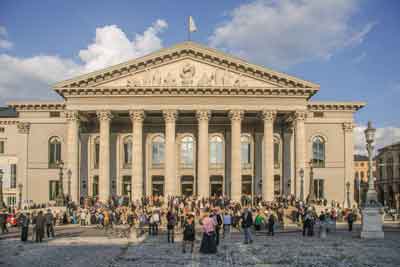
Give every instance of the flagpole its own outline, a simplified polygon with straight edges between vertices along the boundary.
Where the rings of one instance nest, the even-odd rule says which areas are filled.
[[[188,34],[188,40],[189,42],[191,37],[190,34],[190,17],[189,15],[188,19],[187,23],[188,22],[187,26]]]

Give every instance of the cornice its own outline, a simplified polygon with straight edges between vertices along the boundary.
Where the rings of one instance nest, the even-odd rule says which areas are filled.
[[[20,121],[16,120],[0,120],[0,125],[14,125],[18,123]]]
[[[278,86],[298,88],[310,88],[319,89],[319,85],[314,83],[291,76],[284,73],[277,72],[267,68],[249,63],[243,60],[208,47],[192,42],[185,42],[169,48],[163,49],[140,58],[116,65],[108,68],[83,75],[58,83],[53,86],[56,91],[60,93],[57,89],[75,87],[86,87],[91,86],[126,75],[150,68],[173,61],[179,58],[187,57],[212,63],[221,67],[240,72],[244,74],[276,84]]]
[[[13,108],[17,111],[60,111],[64,110],[66,106],[64,102],[8,102],[7,105],[8,107]]]
[[[119,87],[82,87],[60,88],[55,89],[59,94],[65,97],[99,96],[125,96],[129,95],[140,96],[265,96],[294,97],[309,98],[317,92],[318,90],[314,88],[298,88],[288,87],[284,88],[280,87],[244,87],[244,88],[232,86],[229,87],[225,86],[137,86],[131,87],[121,86]]]
[[[308,110],[313,111],[350,111],[354,112],[357,111],[366,105],[366,103],[364,102],[321,102],[313,101],[308,103]]]

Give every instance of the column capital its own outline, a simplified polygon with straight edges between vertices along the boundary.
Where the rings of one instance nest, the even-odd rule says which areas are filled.
[[[163,115],[165,122],[169,123],[170,122],[175,122],[177,118],[177,111],[175,110],[163,110]]]
[[[295,111],[294,117],[296,121],[305,121],[305,118],[306,120],[307,115],[306,111]]]
[[[241,121],[243,119],[244,115],[244,111],[242,110],[230,110],[229,113],[229,117],[231,120],[232,121]]]
[[[342,126],[344,132],[352,133],[354,128],[354,124],[350,122],[345,122],[347,123],[343,123]]]
[[[132,122],[143,122],[143,121],[145,117],[145,115],[144,110],[130,110],[129,113],[130,118]]]
[[[276,116],[276,111],[274,110],[263,110],[261,114],[261,116],[264,121],[268,121],[273,122],[275,120]]]
[[[17,126],[18,130],[19,133],[24,134],[29,134],[30,130],[31,123],[29,122],[18,122]]]
[[[198,121],[208,121],[211,117],[211,112],[208,110],[197,110],[196,113],[196,117]]]
[[[110,121],[113,117],[112,113],[110,112],[112,111],[106,110],[100,110],[102,111],[97,111],[96,114],[99,120],[102,121]]]
[[[69,111],[65,111],[65,117],[67,120],[68,121],[78,121],[80,120],[79,113],[79,112],[75,110],[71,110]]]

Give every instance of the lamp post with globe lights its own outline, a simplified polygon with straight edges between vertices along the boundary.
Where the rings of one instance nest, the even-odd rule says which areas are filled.
[[[366,201],[364,207],[362,211],[362,226],[361,237],[369,239],[374,238],[384,238],[383,226],[382,209],[381,205],[377,200],[377,193],[374,186],[374,181],[372,175],[372,160],[374,147],[373,144],[374,142],[376,129],[372,127],[371,122],[368,122],[368,125],[365,131],[366,147],[368,154],[368,189],[366,197]]]
[[[21,210],[22,206],[22,194],[23,184],[21,183],[19,183],[18,186],[19,195],[18,208],[19,209]]]
[[[63,187],[63,172],[64,162],[60,160],[60,161],[57,162],[57,165],[59,169],[59,190],[58,195],[56,200],[57,206],[64,206],[65,202],[64,192]]]

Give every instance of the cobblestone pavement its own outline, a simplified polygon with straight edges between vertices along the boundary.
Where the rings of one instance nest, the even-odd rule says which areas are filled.
[[[221,240],[217,255],[203,255],[198,252],[200,241],[196,242],[194,253],[182,254],[181,241],[179,234],[174,244],[167,244],[165,233],[155,237],[150,237],[145,235],[138,239],[116,238],[99,230],[91,228],[86,230],[84,234],[58,237],[40,244],[30,242],[25,244],[15,239],[0,240],[0,267],[7,266],[29,267],[42,266],[147,266],[284,266],[333,266],[337,267],[348,266],[400,266],[400,231],[387,231],[384,240],[361,240],[356,232],[351,234],[345,231],[339,231],[323,239],[316,237],[302,237],[299,232],[291,232],[278,234],[272,237],[261,234],[255,236],[254,244],[244,246],[241,233],[232,233],[231,237]]]

